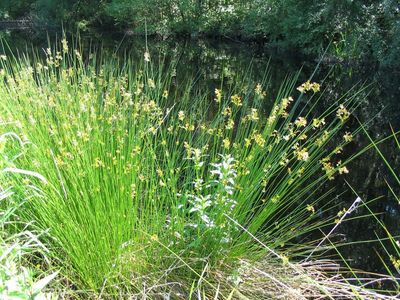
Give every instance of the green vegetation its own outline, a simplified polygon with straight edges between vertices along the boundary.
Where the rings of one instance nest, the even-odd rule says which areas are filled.
[[[14,234],[5,234],[9,229],[15,225],[15,216],[19,206],[23,206],[24,202],[22,202],[18,205],[11,205],[5,208],[3,203],[8,200],[13,194],[12,188],[4,185],[4,171],[1,171],[2,185],[2,190],[0,193],[0,199],[2,206],[2,210],[0,216],[0,226],[1,230],[0,241],[0,295],[1,299],[29,300],[50,299],[56,299],[56,297],[48,293],[43,293],[42,290],[50,281],[56,277],[58,272],[53,273],[44,277],[42,276],[43,270],[34,272],[31,268],[24,267],[24,264],[28,264],[24,259],[33,255],[40,253],[45,259],[47,248],[39,242],[40,236],[26,228]],[[18,151],[18,142],[22,143],[19,137],[12,133],[5,133],[0,136],[0,143],[2,144],[0,161],[3,166],[10,163],[9,152],[6,148],[10,143],[17,142],[13,145],[14,151]],[[34,279],[41,276],[39,281]],[[33,175],[33,172],[26,172]]]
[[[143,62],[135,65],[126,57],[124,61],[97,51],[86,53],[77,45],[71,45],[64,39],[60,45],[46,50],[46,59],[1,55],[0,107],[4,132],[12,132],[21,138],[20,143],[7,144],[1,184],[13,187],[13,192],[2,205],[6,208],[18,207],[14,225],[5,229],[11,234],[28,228],[41,233],[40,240],[48,248],[47,263],[37,255],[30,258],[43,271],[60,269],[59,284],[67,297],[85,299],[89,297],[117,298],[138,295],[161,296],[185,299],[233,299],[268,299],[284,295],[288,298],[303,299],[306,295],[371,299],[390,299],[370,288],[369,280],[350,275],[368,287],[351,285],[337,265],[313,260],[328,245],[302,242],[302,238],[335,223],[339,225],[352,211],[342,211],[338,221],[332,192],[319,190],[326,181],[348,172],[345,159],[340,153],[357,132],[348,132],[342,128],[357,106],[360,92],[354,89],[333,102],[321,113],[315,109],[325,96],[318,83],[308,81],[297,87],[297,74],[284,81],[277,95],[269,95],[265,89],[270,78],[268,74],[258,83],[249,82],[241,76],[228,83],[224,82],[210,94],[193,89],[190,77],[186,86],[174,87],[174,66],[155,62],[146,50]],[[329,276],[333,266],[338,276]],[[329,235],[321,240],[328,243]]]
[[[265,1],[255,0],[244,1],[240,0],[219,1],[201,0],[152,0],[148,1],[134,0],[84,0],[76,1],[26,0],[9,1],[5,0],[0,5],[0,12],[12,19],[32,17],[42,24],[58,25],[62,23],[76,25],[81,29],[90,28],[125,31],[139,34],[150,33],[164,36],[175,35],[200,35],[260,40],[277,45],[286,49],[295,49],[306,54],[319,55],[331,42],[330,53],[335,59],[352,61],[360,59],[377,61],[386,66],[398,65],[400,48],[400,9],[398,1],[391,0],[321,1],[269,0]]]

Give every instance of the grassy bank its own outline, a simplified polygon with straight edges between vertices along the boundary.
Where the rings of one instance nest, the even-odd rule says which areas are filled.
[[[358,104],[359,91],[351,90],[321,111],[315,108],[325,98],[320,84],[308,81],[299,86],[296,74],[284,81],[277,95],[268,94],[269,73],[258,83],[247,82],[245,76],[224,83],[211,92],[194,90],[190,78],[185,86],[174,86],[174,65],[165,65],[145,52],[143,62],[133,62],[127,57],[122,61],[112,56],[103,56],[101,50],[88,53],[64,40],[57,47],[46,49],[46,58],[1,56],[1,79],[0,88],[3,131],[15,133],[21,140],[7,143],[2,179],[4,186],[13,186],[14,192],[3,205],[9,207],[18,206],[17,223],[6,228],[10,234],[26,226],[41,234],[40,240],[49,250],[46,262],[39,255],[31,257],[29,262],[46,271],[54,268],[61,271],[56,286],[71,298],[159,297],[169,295],[174,299],[202,298],[229,299],[236,298],[267,299],[286,292],[289,300],[320,296],[377,299],[386,297],[364,287],[357,287],[347,282],[338,265],[314,260],[314,256],[326,245],[301,242],[306,235],[340,222],[347,214],[333,203],[334,193],[320,189],[326,181],[349,172],[341,152],[355,134],[343,128]]]

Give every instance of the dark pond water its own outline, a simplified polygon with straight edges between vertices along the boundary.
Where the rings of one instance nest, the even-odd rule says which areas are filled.
[[[267,92],[273,95],[288,74],[292,74],[303,68],[298,83],[306,81],[316,68],[318,60],[301,56],[296,51],[286,52],[263,45],[228,40],[174,40],[160,41],[149,39],[148,46],[153,58],[164,57],[177,63],[176,72],[176,85],[184,84],[187,78],[195,78],[194,83],[197,88],[213,93],[215,87],[219,86],[221,76],[233,79],[237,76],[252,81],[259,82],[269,67],[272,80]],[[323,85],[326,89],[326,103],[343,94],[355,85],[365,83],[369,85],[362,94],[363,99],[356,115],[361,122],[370,122],[369,131],[373,138],[378,139],[391,134],[390,124],[396,132],[400,129],[400,70],[353,62],[352,65],[332,65],[322,64],[316,72],[313,80],[320,82],[324,81]],[[394,182],[376,151],[369,151],[354,161],[349,168],[351,172],[343,178],[327,183],[327,188],[335,186],[338,196],[335,200],[345,207],[349,207],[356,197],[354,193],[350,192],[346,180],[365,201],[381,197],[370,206],[373,210],[380,213],[379,218],[385,222],[394,235],[400,234],[400,206],[390,193],[385,181]],[[145,39],[136,37],[102,35],[84,38],[85,44],[100,44],[112,54],[118,48],[120,53],[131,52],[133,58],[141,59],[146,48]],[[367,244],[355,244],[341,248],[344,257],[352,259],[352,265],[371,271],[383,270],[376,253],[381,248],[379,244],[371,241]],[[370,219],[360,219],[339,227],[338,233],[344,234],[346,242],[376,239],[376,234],[384,237],[384,233],[375,222]],[[36,34],[32,40],[30,34],[4,33],[0,33],[9,43],[13,51],[26,51],[26,45],[45,48],[47,44],[46,34]],[[400,170],[400,152],[392,141],[379,146],[398,174]],[[345,154],[350,155],[362,149],[369,142],[364,135],[358,135],[351,146],[345,149]],[[349,126],[354,129],[359,125],[354,117]],[[362,216],[367,211],[360,209],[353,216]],[[399,188],[394,184],[396,194],[400,195]],[[324,109],[322,102],[320,110]]]

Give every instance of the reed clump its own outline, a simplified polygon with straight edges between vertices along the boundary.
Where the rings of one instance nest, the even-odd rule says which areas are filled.
[[[87,53],[63,40],[59,47],[46,49],[45,59],[37,55],[32,58],[7,56],[1,59],[0,85],[2,130],[15,132],[23,141],[23,151],[5,166],[4,182],[16,188],[10,203],[18,204],[28,199],[19,209],[18,218],[39,231],[49,230],[41,239],[48,247],[53,266],[60,267],[63,284],[86,295],[117,297],[175,291],[174,297],[187,299],[196,291],[217,291],[228,290],[226,298],[239,294],[241,283],[236,278],[255,278],[240,271],[242,262],[258,264],[262,260],[281,266],[291,264],[292,257],[311,253],[310,249],[290,242],[334,221],[335,215],[323,219],[319,217],[332,208],[328,193],[317,194],[317,190],[325,181],[349,172],[341,155],[342,148],[351,141],[353,134],[342,129],[356,107],[357,91],[352,91],[330,104],[322,113],[315,110],[316,104],[324,96],[318,83],[308,81],[297,88],[297,74],[283,82],[277,95],[268,95],[268,75],[260,83],[250,84],[239,80],[228,88],[223,84],[210,94],[195,91],[190,84],[174,88],[173,81],[174,75],[168,66],[155,67],[147,51],[143,61],[137,64],[129,60],[122,62],[114,57],[106,57],[100,52]],[[281,279],[273,280],[258,268],[254,274],[263,274],[264,280],[279,285]],[[225,289],[220,289],[219,282],[224,282]],[[21,172],[17,170],[30,170],[34,173]],[[317,288],[322,293],[329,291]]]

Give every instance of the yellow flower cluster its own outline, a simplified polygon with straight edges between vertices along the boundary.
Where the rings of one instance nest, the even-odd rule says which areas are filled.
[[[351,142],[353,139],[353,135],[351,133],[347,132],[345,132],[345,134],[343,136],[344,141],[347,142]]]
[[[183,112],[182,110],[178,112],[178,118],[181,122],[182,121],[185,119],[185,115],[184,110]]]
[[[232,103],[236,105],[237,106],[242,106],[243,102],[242,104],[242,99],[239,95],[235,94],[236,95],[231,96],[231,99]]]
[[[253,108],[252,107],[250,111],[246,116],[245,115],[242,119],[243,122],[250,121],[258,121],[259,119],[259,114],[257,109]]]
[[[275,204],[276,203],[279,201],[280,197],[280,195],[276,194],[278,195],[274,195],[271,199],[271,202]]]
[[[399,258],[395,258],[395,257],[391,255],[390,258],[391,261],[394,267],[398,270],[400,269],[400,260]]]
[[[321,136],[317,139],[316,140],[316,145],[320,147],[328,140],[331,133],[329,132],[331,131],[325,130],[324,131]]]
[[[258,133],[254,133],[253,136],[254,140],[258,146],[259,145],[260,147],[264,147],[266,142],[262,135]]]
[[[277,120],[279,113],[279,109],[280,109],[278,105],[275,105],[272,109],[270,115],[267,120],[267,124],[270,125],[275,124],[273,123]]]
[[[93,166],[97,168],[104,167],[105,165],[103,161],[98,157],[96,158],[95,159],[93,165]]]
[[[215,96],[214,100],[218,103],[220,103],[222,99],[222,91],[219,89],[215,89]]]
[[[227,108],[226,106],[222,112],[222,115],[225,116],[231,116],[232,114],[232,110],[231,108],[227,106]]]
[[[281,102],[281,106],[283,110],[286,110],[291,103],[293,102],[293,98],[290,96],[286,98],[283,98]]]
[[[64,54],[67,53],[68,53],[69,49],[67,40],[64,38],[64,40],[63,38],[61,42],[62,44],[62,50]]]
[[[343,166],[341,161],[340,161],[337,163],[338,173],[342,175],[343,174],[348,174],[349,172],[349,171],[346,166]]]
[[[340,104],[340,105],[337,111],[336,110],[336,115],[340,120],[342,123],[346,121],[349,117],[350,115],[349,111],[345,108],[343,104]]]
[[[337,217],[334,222],[337,224],[338,224],[342,221],[340,220],[347,211],[346,208],[344,208],[337,213]]]
[[[266,92],[262,90],[262,85],[259,83],[258,83],[255,88],[254,90],[256,95],[263,99],[264,98],[266,97]]]
[[[314,120],[313,118],[312,126],[315,130],[316,129],[325,125],[326,124],[325,119],[326,118],[320,118],[322,119],[315,118]]]
[[[257,109],[253,108],[252,107],[250,114],[248,115],[248,119],[252,121],[258,121],[259,119],[259,117]]]
[[[149,88],[154,89],[156,87],[155,83],[153,79],[149,78],[148,80],[148,84]]]
[[[235,123],[233,119],[228,119],[226,123],[225,129],[226,128],[228,130],[230,130],[234,128]]]
[[[307,161],[309,158],[309,154],[307,148],[298,148],[294,150],[294,153],[298,160],[305,161]]]
[[[323,167],[322,167],[326,174],[329,180],[333,180],[334,178],[333,174],[334,176],[335,169],[332,165],[332,163],[330,162],[328,157],[324,158],[319,162],[321,163]]]
[[[315,213],[315,209],[313,205],[309,204],[307,204],[306,209],[308,211],[312,213],[313,215]]]
[[[303,127],[307,126],[307,119],[304,118],[304,117],[300,117],[295,121],[295,125],[298,127]]]
[[[301,92],[301,93],[305,93],[311,90],[315,93],[319,91],[320,91],[320,84],[319,84],[315,82],[310,82],[310,80],[308,80],[297,88],[297,90]]]
[[[230,138],[225,138],[223,141],[223,146],[225,149],[229,149],[231,144],[230,140],[228,139]]]

